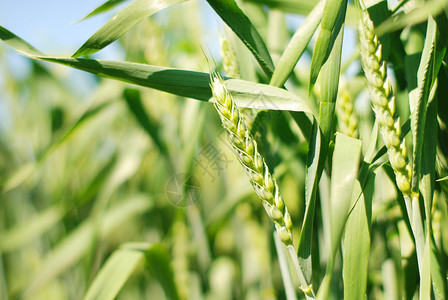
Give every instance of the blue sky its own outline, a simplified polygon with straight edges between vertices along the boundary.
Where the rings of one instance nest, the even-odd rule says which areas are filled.
[[[102,14],[82,22],[74,23],[101,4],[106,0],[41,0],[37,1],[33,0],[4,0],[0,2],[0,25],[6,28],[22,38],[43,52],[57,54],[71,54],[111,17],[111,13]]]

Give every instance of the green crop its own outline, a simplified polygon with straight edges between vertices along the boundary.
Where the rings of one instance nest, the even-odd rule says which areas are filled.
[[[133,0],[117,13],[70,56],[47,55],[0,25],[0,62],[5,62],[12,55],[23,55],[31,67],[25,79],[15,77],[10,64],[0,64],[2,83],[0,115],[8,117],[0,123],[0,299],[368,299],[448,299],[448,55],[448,1],[365,1],[211,0]],[[79,69],[95,76],[88,95],[76,91],[77,79],[59,71]],[[220,24],[212,46],[205,44],[209,24],[200,17],[204,5],[210,6]],[[126,61],[101,60],[101,49],[118,42],[126,55]],[[108,0],[82,20],[113,10],[125,0]],[[355,33],[355,46],[350,49],[343,37]],[[300,27],[292,28],[291,15],[303,17]],[[221,45],[221,54],[209,50]]]

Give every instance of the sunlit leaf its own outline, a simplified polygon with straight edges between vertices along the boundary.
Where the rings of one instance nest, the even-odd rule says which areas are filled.
[[[186,1],[187,0],[134,0],[131,4],[118,13],[108,22],[89,38],[73,55],[73,57],[78,57],[94,53],[102,49],[111,43],[115,41],[130,29],[147,17],[174,4]]]

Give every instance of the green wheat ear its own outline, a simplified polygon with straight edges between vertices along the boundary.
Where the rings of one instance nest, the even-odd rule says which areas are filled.
[[[338,118],[338,122],[341,132],[346,135],[352,137],[357,138],[358,134],[357,130],[358,124],[358,119],[354,110],[354,102],[353,98],[351,94],[347,89],[347,83],[341,82],[339,90],[339,95],[338,99],[336,103],[336,109]]]
[[[274,223],[277,231],[282,242],[287,246],[292,245],[292,235],[291,231],[292,225],[292,221],[281,195],[275,179],[270,172],[263,158],[258,151],[257,144],[251,135],[237,107],[222,78],[218,75],[214,75],[211,86],[216,109],[218,111],[223,126],[228,134],[228,139],[231,145],[235,150],[239,161],[245,169],[250,179],[251,184],[259,197],[268,215]]]
[[[242,77],[241,76],[239,71],[239,67],[235,52],[229,40],[222,34],[220,34],[220,49],[221,55],[223,62],[223,66],[226,73],[229,77],[238,78]]]
[[[382,47],[374,33],[374,26],[367,11],[363,8],[361,20],[358,27],[361,51],[362,64],[365,74],[369,91],[371,96],[376,117],[379,121],[381,133],[383,141],[387,148],[390,162],[396,176],[397,185],[401,192],[406,196],[410,196],[411,167],[408,161],[405,140],[401,135],[400,120],[396,113],[395,98],[393,95],[390,83],[387,77],[386,63],[382,59]]]

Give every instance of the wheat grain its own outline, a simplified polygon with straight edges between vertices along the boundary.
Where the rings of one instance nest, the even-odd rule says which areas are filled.
[[[361,51],[362,64],[365,74],[375,113],[380,125],[380,129],[383,141],[387,148],[389,160],[396,176],[397,185],[400,190],[405,196],[409,196],[411,191],[410,187],[411,177],[411,167],[408,161],[405,140],[401,135],[400,120],[396,113],[395,98],[393,95],[390,83],[387,77],[386,63],[382,59],[382,47],[374,33],[374,27],[367,11],[363,9],[361,20],[358,27]]]

